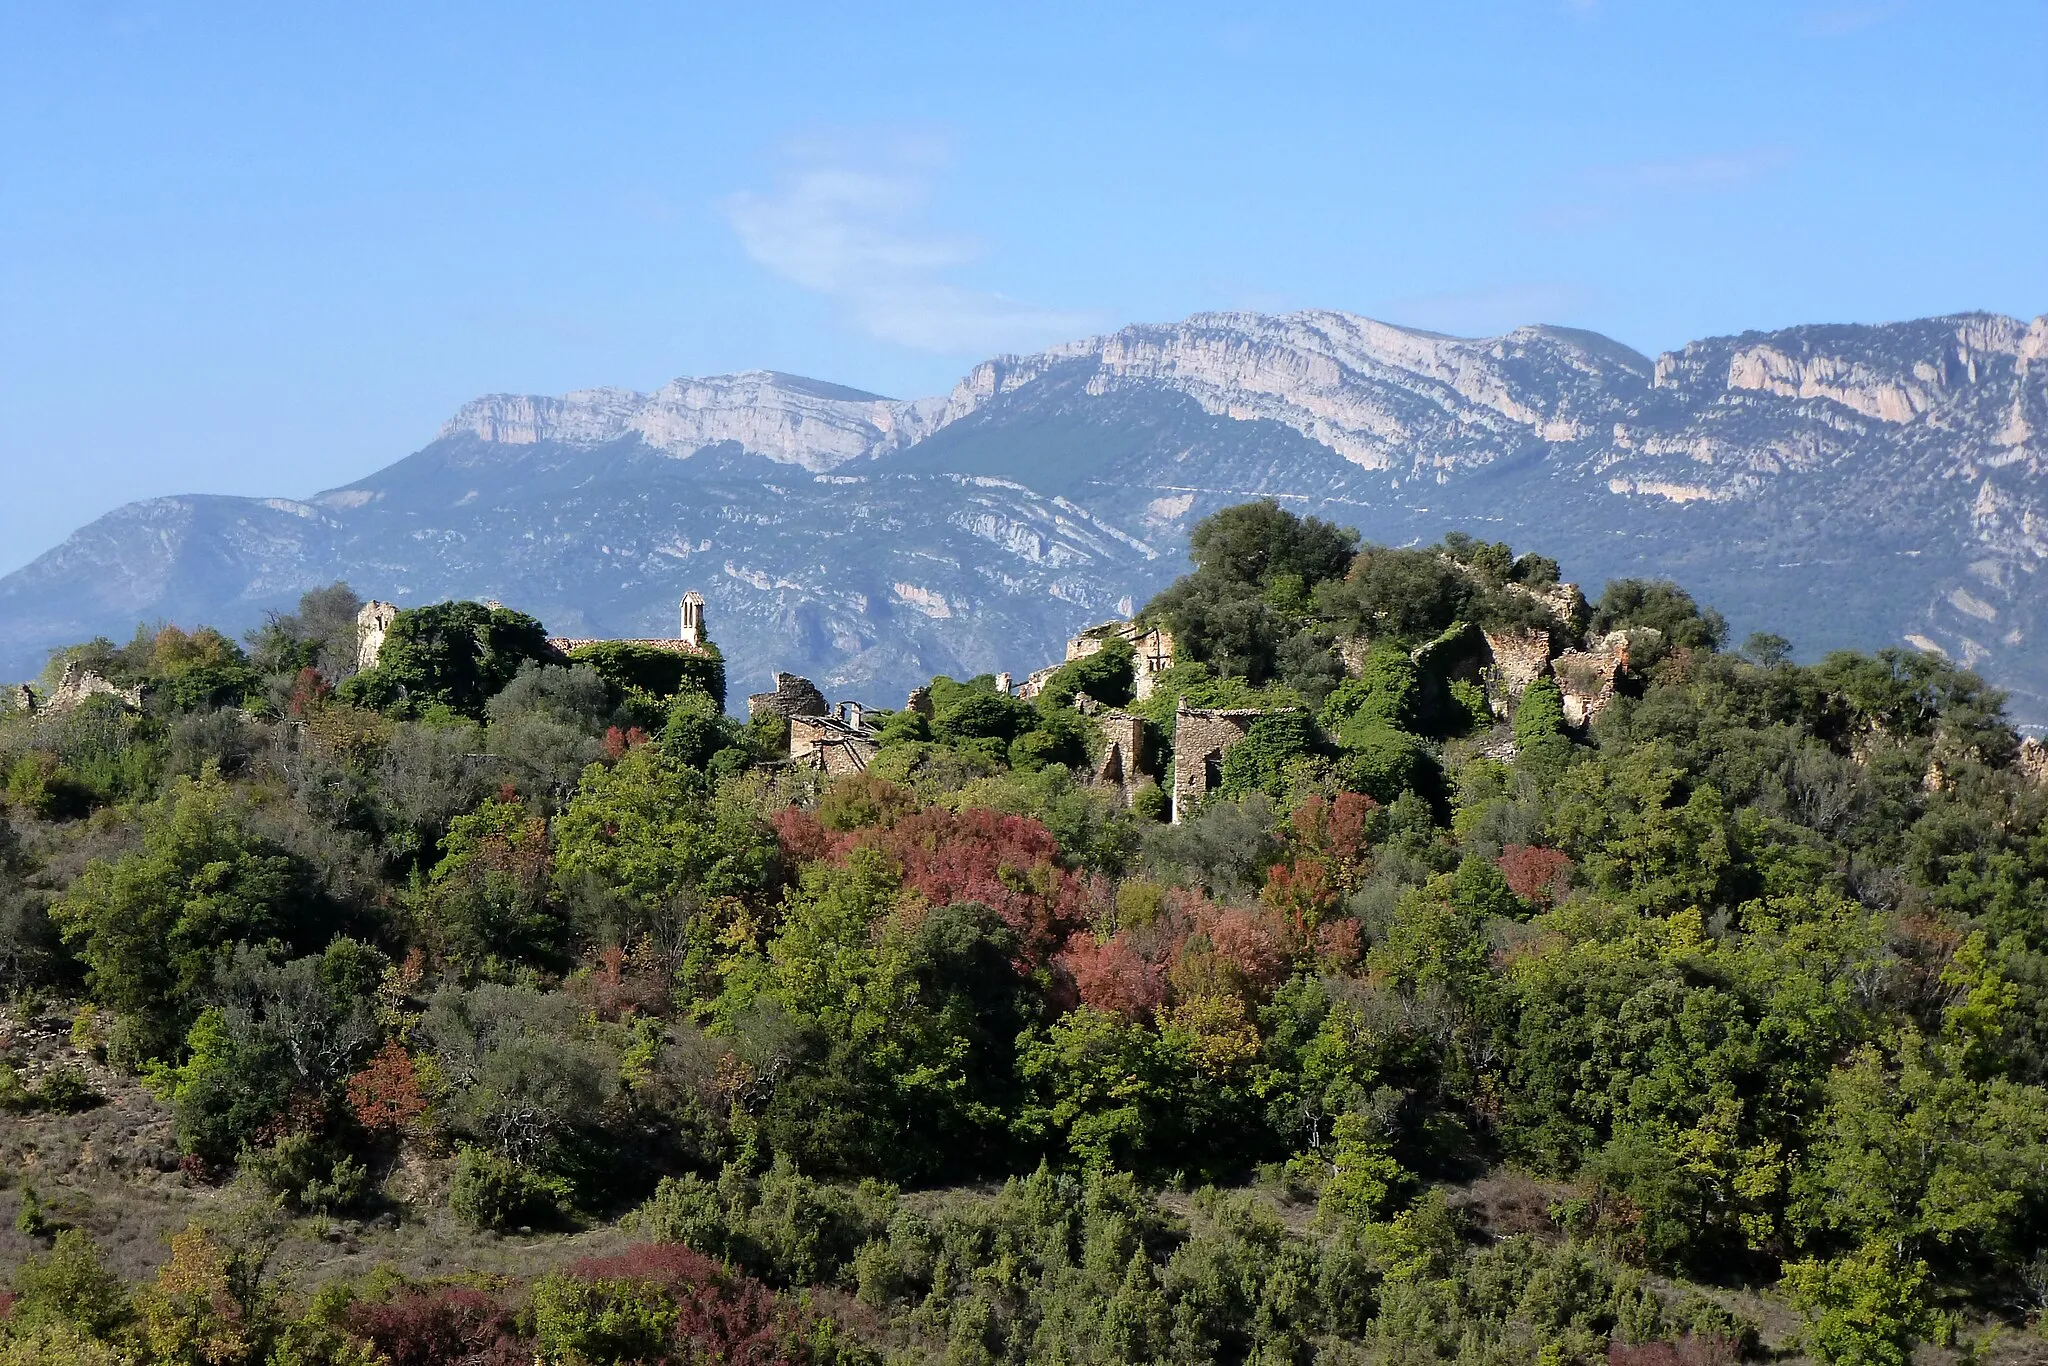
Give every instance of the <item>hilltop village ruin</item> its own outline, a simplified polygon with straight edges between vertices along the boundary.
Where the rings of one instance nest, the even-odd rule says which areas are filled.
[[[1497,722],[1509,719],[1529,685],[1546,676],[1556,682],[1567,726],[1582,731],[1610,704],[1634,646],[1643,648],[1645,628],[1611,633],[1578,648],[1559,649],[1547,630],[1528,628],[1492,630],[1465,625],[1411,651],[1418,667],[1478,687]],[[1087,780],[1132,800],[1139,789],[1155,783],[1170,795],[1170,819],[1177,823],[1194,812],[1221,781],[1225,758],[1260,718],[1288,708],[1202,708],[1179,702],[1168,735],[1148,735],[1154,724],[1130,710],[1102,704],[1081,691],[1073,706],[1095,729]],[[786,764],[836,777],[865,772],[880,751],[882,725],[893,713],[852,699],[832,702],[810,679],[775,671],[770,690],[747,696],[748,721],[779,720],[786,743]],[[1172,632],[1160,624],[1131,618],[1093,625],[1067,641],[1062,658],[1016,680],[1010,671],[984,676],[995,692],[1025,701],[1037,699],[1062,667],[1120,640],[1132,648],[1134,702],[1148,700],[1176,661]],[[43,695],[24,683],[8,690],[6,703],[24,713],[59,715],[101,696],[133,710],[146,705],[142,688],[120,688],[99,673],[72,660],[54,687]],[[717,648],[707,633],[705,598],[693,589],[680,599],[677,632],[673,637],[622,640],[549,637],[547,643],[565,658],[593,646],[632,646],[718,662]],[[376,668],[400,609],[390,602],[369,601],[356,617],[356,665],[361,672]],[[1569,622],[1584,604],[1574,584],[1518,588]],[[2048,785],[2048,747],[2029,737],[2022,743],[2018,766],[2037,784]],[[1347,677],[1362,673],[1369,643],[1363,639],[1339,643]],[[1482,742],[1490,755],[1511,759],[1515,743],[1503,724]],[[934,717],[931,689],[918,687],[907,696],[902,709]]]
[[[1147,720],[1121,708],[1105,706],[1081,692],[1074,705],[1098,733],[1089,781],[1120,790],[1127,802],[1141,785],[1156,782],[1170,791],[1172,820],[1193,812],[1220,781],[1225,757],[1267,709],[1177,707],[1171,736],[1148,746]],[[1417,661],[1481,687],[1496,718],[1508,718],[1525,689],[1540,676],[1555,678],[1569,725],[1582,729],[1607,705],[1629,656],[1629,632],[1615,632],[1586,649],[1555,652],[1549,634],[1541,629],[1492,632],[1473,627],[1417,649]],[[788,763],[834,777],[864,772],[880,751],[880,723],[891,713],[855,700],[832,701],[808,678],[776,671],[770,690],[747,697],[747,719],[779,718],[785,731]],[[1062,665],[1093,655],[1114,639],[1127,642],[1133,651],[1132,694],[1143,702],[1175,663],[1175,640],[1162,625],[1134,619],[1106,622],[1086,629],[1066,642],[1063,659],[1036,669],[1018,683],[1009,671],[992,676],[996,692],[1028,701],[1038,697]],[[677,637],[623,642],[683,654],[708,651],[704,598],[693,590],[682,598]],[[373,668],[397,609],[388,603],[371,601],[359,614],[359,666]],[[1579,598],[1573,585],[1531,591],[1567,617]],[[933,716],[931,690],[920,686],[905,699],[904,709]],[[1344,648],[1347,672],[1356,675],[1365,660],[1365,641]],[[551,637],[549,642],[564,653],[599,641]],[[1512,748],[1512,740],[1500,739],[1494,746]]]

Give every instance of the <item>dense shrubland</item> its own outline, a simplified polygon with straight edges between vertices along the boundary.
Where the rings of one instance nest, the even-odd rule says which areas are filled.
[[[187,1181],[228,1185],[264,1214],[180,1234],[155,1278],[131,1286],[14,1171],[21,1228],[41,1240],[0,1307],[0,1362],[856,1361],[1721,1362],[1763,1349],[1747,1311],[1796,1312],[1802,1351],[1823,1362],[1904,1362],[1913,1342],[2031,1324],[2048,1296],[2048,794],[2027,781],[1996,693],[1935,658],[1892,651],[1796,664],[1774,636],[1725,651],[1725,624],[1669,583],[1617,582],[1587,604],[1544,558],[1457,536],[1428,550],[1357,546],[1352,533],[1255,503],[1202,524],[1189,573],[1146,609],[1176,632],[1181,660],[1141,702],[1121,643],[1065,666],[1031,703],[977,680],[934,679],[931,714],[885,713],[869,772],[834,783],[778,763],[779,732],[725,716],[722,669],[679,669],[617,647],[557,657],[530,617],[466,603],[402,613],[377,670],[354,674],[354,596],[337,584],[241,643],[170,627],[65,653],[146,699],[0,717],[0,982],[19,1017],[62,1008],[79,1051],[145,1083],[170,1114]],[[291,1290],[267,1270],[280,1222],[385,1216],[545,1237],[616,1222],[633,1245],[525,1281],[384,1275]],[[1080,778],[1098,741],[1076,694],[1143,714],[1163,765],[1178,704],[1269,708],[1222,764],[1221,791],[1171,825],[1157,785],[1123,799]],[[1629,631],[1620,696],[1581,734],[1545,679],[1501,719],[1456,661],[1478,631],[1535,628],[1562,642]],[[0,1106],[14,1123],[99,1102],[79,1070],[0,1067]]]

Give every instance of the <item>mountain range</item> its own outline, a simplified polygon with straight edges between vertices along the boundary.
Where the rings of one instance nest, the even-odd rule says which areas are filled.
[[[670,635],[682,591],[701,590],[740,695],[778,668],[815,677],[829,692],[887,704],[931,674],[1037,667],[1078,627],[1129,611],[1184,569],[1188,528],[1215,507],[1264,495],[1391,543],[1427,542],[1454,528],[1553,556],[1592,595],[1612,576],[1674,577],[1745,632],[1768,629],[1791,638],[1799,655],[1901,643],[1941,651],[2010,690],[2020,720],[2048,723],[2048,627],[2038,578],[2048,551],[2048,320],[1970,313],[1891,324],[1805,326],[1702,340],[1652,359],[1595,333],[1535,325],[1483,340],[1447,337],[1335,311],[1207,313],[981,363],[944,397],[904,401],[766,370],[673,382],[651,394],[602,388],[553,397],[495,394],[465,404],[424,448],[357,482],[307,498],[167,497],[122,506],[0,582],[0,677],[34,675],[53,646],[159,619],[240,629],[333,579],[404,606],[455,596],[500,598],[572,637]]]

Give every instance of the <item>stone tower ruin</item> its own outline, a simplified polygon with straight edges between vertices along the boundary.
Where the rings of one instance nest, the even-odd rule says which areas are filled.
[[[681,598],[679,639],[690,647],[701,648],[705,639],[705,599],[698,591],[690,590]]]
[[[364,604],[357,615],[358,669],[366,672],[376,667],[387,635],[395,619],[398,609],[394,604],[373,600]]]

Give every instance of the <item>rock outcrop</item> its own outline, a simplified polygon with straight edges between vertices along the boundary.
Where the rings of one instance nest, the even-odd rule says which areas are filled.
[[[468,435],[494,445],[532,445],[547,442],[594,446],[635,435],[649,447],[680,459],[729,442],[745,453],[816,472],[913,442],[933,429],[943,401],[899,402],[845,387],[768,371],[748,371],[736,375],[678,379],[649,395],[613,387],[578,391],[556,398],[506,394],[487,395],[464,406],[440,431],[443,438]]]
[[[125,688],[119,687],[96,671],[87,668],[75,660],[67,665],[56,687],[47,699],[41,703],[41,710],[55,714],[71,711],[93,697],[104,696],[113,698],[126,707],[139,709],[143,705],[144,689],[141,685]]]

